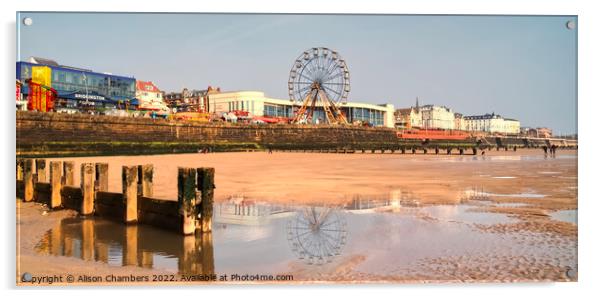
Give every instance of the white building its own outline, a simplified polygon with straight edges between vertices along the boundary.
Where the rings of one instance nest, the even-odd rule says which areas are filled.
[[[163,95],[161,91],[151,82],[140,81],[136,81],[136,97],[139,102],[139,108],[144,110],[148,110],[164,112],[169,112],[169,109],[165,103],[163,99]]]
[[[234,91],[232,92],[218,92],[208,94],[209,110],[218,114],[228,113],[234,111],[246,111],[252,116],[279,117],[293,118],[298,107],[288,99],[279,99],[266,97],[264,93],[259,91]],[[375,126],[394,127],[394,106],[391,104],[384,104],[380,105],[355,102],[348,102],[340,106],[348,121],[352,123],[359,121],[363,121],[371,124]],[[326,119],[323,111],[316,110],[314,115],[317,121],[323,123]]]
[[[520,132],[520,123],[518,120],[507,118],[505,118],[504,121],[503,129],[505,133],[510,134],[519,134]]]
[[[395,126],[399,128],[407,129],[416,128],[422,128],[422,116],[418,108],[410,107],[412,108],[398,109],[395,112]]]
[[[502,116],[491,113],[491,114],[468,116],[465,117],[466,126],[467,130],[472,131],[480,131],[494,133],[519,134],[520,130],[520,122],[514,119],[504,118]]]
[[[455,116],[454,123],[454,129],[457,130],[467,130],[466,126],[466,122],[464,116],[460,113],[455,113],[454,116]]]
[[[455,118],[454,113],[451,109],[444,106],[426,105],[420,107],[420,112],[422,115],[422,124],[423,128],[428,129],[454,129],[454,122]]]

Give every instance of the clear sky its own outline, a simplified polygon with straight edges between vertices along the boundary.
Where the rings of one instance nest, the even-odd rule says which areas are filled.
[[[576,132],[577,111],[576,106],[576,55],[577,29],[570,30],[565,26],[568,20],[578,21],[574,16],[425,16],[387,15],[275,15],[223,14],[109,14],[77,13],[22,13],[19,18],[30,17],[34,20],[31,26],[18,25],[20,44],[17,60],[25,60],[30,56],[51,58],[62,64],[153,81],[163,91],[179,91],[183,88],[204,89],[209,85],[219,86],[224,90],[259,90],[274,98],[288,98],[287,83],[290,69],[296,57],[310,47],[323,46],[337,50],[347,62],[351,77],[350,101],[394,104],[396,108],[412,106],[418,96],[421,104],[445,105],[467,116],[494,112],[505,117],[519,119],[522,126],[545,126],[564,134]]]

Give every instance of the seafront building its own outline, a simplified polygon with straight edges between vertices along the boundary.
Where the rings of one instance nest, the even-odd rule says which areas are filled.
[[[55,108],[74,111],[82,108],[105,109],[111,109],[120,104],[137,105],[136,96],[136,78],[93,71],[92,70],[62,65],[53,60],[35,57],[31,57],[26,61],[20,61],[16,63],[16,79],[22,83],[20,90],[24,99],[30,92],[27,81],[33,78],[35,71],[37,80],[43,81],[45,87],[51,87],[57,91],[57,104]]]
[[[467,130],[466,125],[466,121],[464,117],[461,113],[454,113],[454,129],[457,130]]]
[[[454,123],[455,119],[454,112],[450,108],[443,106],[429,105],[425,105],[420,107],[420,112],[422,116],[422,125],[424,129],[454,129]]]
[[[521,127],[520,130],[521,135],[528,136],[526,137],[543,138],[549,138],[553,136],[553,134],[552,129],[545,127],[532,128],[528,127]]]
[[[169,109],[165,103],[163,99],[163,94],[155,84],[151,81],[136,81],[136,97],[139,103],[139,108],[143,110],[149,110],[161,112],[169,112]]]
[[[21,61],[16,63],[17,109],[25,109],[30,91],[29,84],[34,81],[38,84],[56,90],[56,101],[53,109],[59,112],[78,112],[87,111],[109,114],[120,109],[160,111],[164,114],[183,112],[195,112],[219,116],[230,115],[243,116],[250,120],[258,117],[280,118],[279,122],[293,118],[300,106],[291,100],[268,97],[262,91],[232,91],[222,92],[221,88],[209,86],[205,89],[191,89],[185,88],[180,92],[164,93],[152,81],[138,81],[133,77],[116,75],[63,65],[53,60],[35,57],[31,57],[28,61]],[[433,129],[477,131],[490,133],[521,134],[520,122],[514,119],[506,118],[493,113],[484,115],[464,116],[445,106],[429,105],[420,106],[417,98],[415,107],[395,110],[393,104],[372,104],[352,101],[339,105],[349,124],[408,129]],[[318,109],[314,112],[312,121],[315,125],[327,122],[324,111]],[[544,137],[551,136],[551,132],[545,128],[538,128],[527,133]]]
[[[16,82],[16,108],[17,110],[26,111],[27,109],[27,102],[26,98],[21,91],[23,84],[24,83],[17,79]]]
[[[427,129],[456,129],[456,121],[454,112],[449,107],[433,105],[432,104],[420,106],[417,97],[415,106],[410,108],[396,110],[395,115],[395,126],[399,128],[408,129],[414,128]]]
[[[294,114],[299,106],[287,99],[280,99],[268,97],[262,92],[258,91],[231,91],[227,92],[214,92],[208,94],[209,110],[219,114],[240,111],[248,112],[250,116],[269,117],[278,117],[293,118]],[[367,123],[373,126],[394,127],[394,114],[395,112],[393,104],[384,104],[380,105],[356,102],[348,102],[341,105],[341,110],[346,115],[348,123]],[[326,118],[323,111],[316,110],[314,114],[314,123],[318,124],[324,123]]]
[[[409,108],[399,109],[395,110],[395,127],[406,129],[417,128],[422,128],[422,116],[419,110],[414,107]]]
[[[416,103],[414,107],[399,109],[396,110],[394,115],[395,123],[395,127],[405,129],[422,128],[422,112],[421,114],[418,98],[416,98]]]
[[[208,101],[208,94],[221,93],[221,87],[216,87],[208,86],[207,89],[191,89],[185,88],[180,92],[173,92],[167,93],[163,92],[165,102],[172,108],[172,112],[201,112],[206,113],[213,112]]]
[[[520,122],[517,120],[503,117],[494,113],[481,115],[465,116],[460,113],[455,113],[449,108],[445,106],[429,105],[420,106],[417,97],[415,106],[409,108],[397,109],[394,114],[395,127],[403,129],[430,129],[457,130],[493,133],[516,134],[521,133]],[[540,134],[547,135],[543,129]],[[538,133],[534,129],[533,134]]]
[[[479,131],[491,133],[520,134],[520,123],[518,120],[507,118],[505,118],[500,115],[493,113],[489,114],[469,116],[464,117],[466,124],[466,129],[470,131]]]

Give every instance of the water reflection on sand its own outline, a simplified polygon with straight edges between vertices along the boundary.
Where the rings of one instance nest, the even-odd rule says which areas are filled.
[[[356,197],[344,204],[336,206],[316,205],[272,204],[238,197],[215,205],[213,233],[187,237],[145,225],[129,226],[95,218],[91,219],[71,218],[62,220],[58,226],[48,231],[37,247],[38,253],[73,257],[91,261],[98,261],[117,266],[136,266],[190,274],[274,274],[325,265],[342,267],[352,256],[361,256],[364,261],[353,270],[374,274],[385,272],[394,274],[403,268],[417,270],[417,261],[434,258],[503,253],[529,254],[537,257],[553,259],[559,265],[576,268],[576,259],[561,248],[537,247],[513,237],[484,232],[475,226],[515,222],[516,220],[505,215],[471,211],[471,205],[440,205],[422,206],[400,191],[393,191],[386,199]]]
[[[147,268],[153,268],[190,274],[214,274],[213,242],[211,233],[192,237],[185,237],[173,232],[159,229],[144,225],[126,225],[96,218],[67,218],[62,220],[58,226],[48,231],[35,248],[39,253],[78,258],[88,261],[96,261],[118,266],[137,266]]]

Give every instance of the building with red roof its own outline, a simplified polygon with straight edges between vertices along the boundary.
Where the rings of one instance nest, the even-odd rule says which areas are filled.
[[[142,81],[136,80],[136,97],[139,103],[139,109],[143,110],[147,110],[158,111],[168,113],[169,109],[165,103],[163,98],[163,94],[159,88],[151,81]]]

